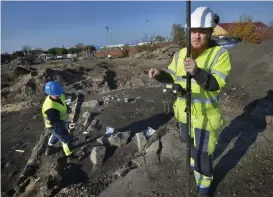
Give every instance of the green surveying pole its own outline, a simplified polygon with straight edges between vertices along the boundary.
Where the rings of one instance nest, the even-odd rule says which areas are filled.
[[[186,107],[187,121],[186,126],[187,134],[187,141],[186,160],[187,164],[186,165],[186,171],[188,172],[187,183],[186,197],[190,197],[190,168],[191,148],[191,76],[187,71],[186,82]],[[190,0],[187,0],[186,3],[186,17],[187,27],[186,32],[187,38],[186,36],[187,42],[187,52],[186,56],[187,58],[191,56],[191,4]]]

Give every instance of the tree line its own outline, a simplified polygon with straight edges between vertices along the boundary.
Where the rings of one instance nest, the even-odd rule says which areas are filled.
[[[9,62],[19,57],[22,57],[35,54],[43,53],[52,55],[56,56],[57,55],[76,54],[79,54],[83,52],[85,56],[91,56],[96,50],[95,46],[91,45],[84,45],[83,43],[79,43],[72,47],[68,48],[68,49],[63,46],[61,47],[54,47],[47,50],[42,50],[44,49],[38,48],[33,49],[28,45],[26,45],[22,46],[22,49],[18,51],[14,51],[14,52],[10,54],[8,53],[2,53],[1,56],[1,64],[4,64]]]

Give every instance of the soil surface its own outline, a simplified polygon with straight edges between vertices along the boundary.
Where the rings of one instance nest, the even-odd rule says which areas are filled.
[[[185,145],[180,142],[180,135],[172,109],[173,97],[162,92],[163,86],[155,81],[148,78],[147,73],[150,67],[166,68],[170,60],[126,59],[100,60],[64,61],[19,67],[10,64],[2,68],[2,97],[1,116],[2,120],[1,163],[2,196],[69,196],[73,197],[86,196],[113,197],[137,196],[141,197],[158,196],[185,196],[187,180],[187,174],[185,170]],[[242,197],[268,197],[273,196],[271,185],[273,185],[273,98],[272,93],[273,75],[272,54],[273,42],[270,40],[255,46],[242,43],[231,49],[232,71],[227,85],[221,94],[220,105],[226,125],[220,136],[218,145],[215,153],[213,190],[214,196],[221,197],[237,196]],[[59,80],[65,88],[67,98],[71,98],[70,109],[70,120],[76,123],[76,128],[72,130],[75,158],[72,165],[67,165],[60,143],[56,145],[54,154],[46,157],[44,153],[49,135],[44,129],[44,125],[41,113],[41,106],[45,97],[43,87],[47,80]],[[106,127],[113,127],[118,137],[114,140],[110,137],[105,136]],[[143,135],[149,127],[157,131],[148,139]],[[193,176],[191,174],[191,185],[192,197],[196,194]],[[99,121],[95,129],[90,126],[92,120]],[[114,142],[119,146],[112,146]]]

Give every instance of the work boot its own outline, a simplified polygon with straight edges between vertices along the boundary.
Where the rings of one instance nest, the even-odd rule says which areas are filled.
[[[52,146],[47,146],[46,150],[45,155],[48,156],[53,154],[53,151],[54,147]]]

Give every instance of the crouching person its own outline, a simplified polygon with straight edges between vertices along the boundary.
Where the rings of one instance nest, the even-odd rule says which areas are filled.
[[[53,152],[54,146],[59,140],[62,144],[63,150],[67,158],[67,163],[71,163],[73,158],[72,149],[72,142],[73,138],[68,131],[68,127],[69,123],[67,122],[68,116],[67,106],[65,102],[64,90],[62,86],[58,82],[54,81],[49,81],[51,82],[47,82],[44,88],[44,92],[48,95],[45,100],[42,107],[42,112],[46,129],[51,133],[46,151],[46,155],[51,155]]]

